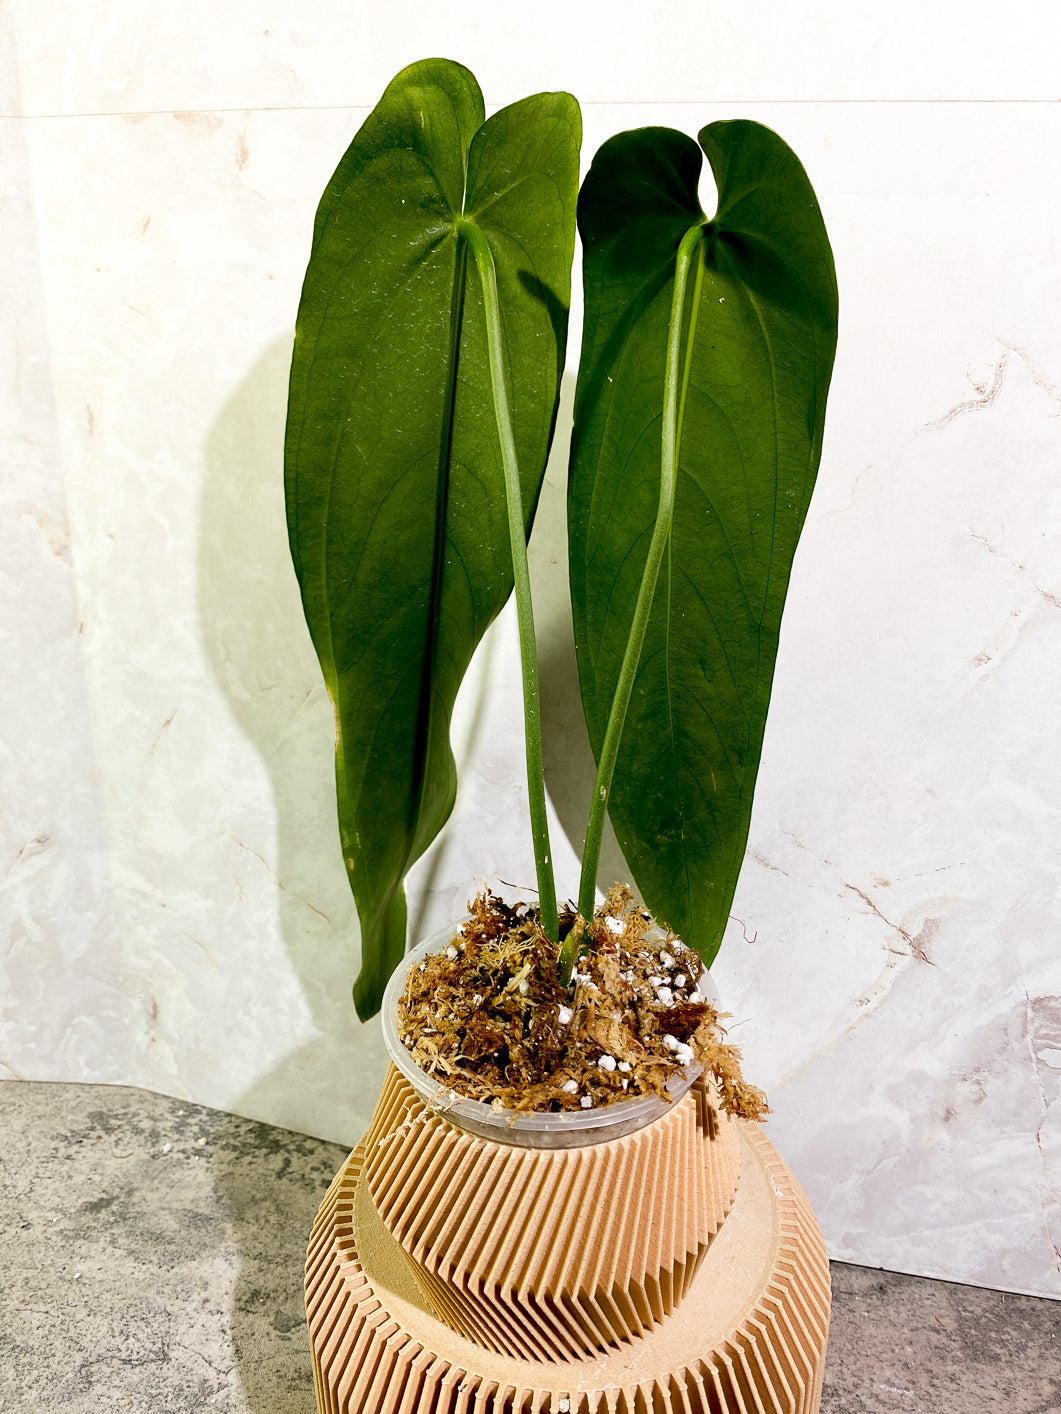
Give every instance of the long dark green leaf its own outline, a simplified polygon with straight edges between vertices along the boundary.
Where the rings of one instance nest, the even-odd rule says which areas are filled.
[[[701,226],[683,306],[677,409],[677,479],[673,517],[617,760],[608,809],[637,886],[649,907],[710,962],[721,941],[746,844],[785,596],[820,457],[826,400],[836,342],[837,298],[832,256],[816,198],[800,162],[776,134],[752,122],[714,123],[699,134],[719,188],[717,214],[708,223],[697,198],[702,152],[692,140],[665,128],[623,133],[600,148],[579,200],[579,225],[584,245],[585,325],[576,401],[569,503],[570,571],[581,692],[591,743],[599,758],[659,500],[665,366],[676,254],[685,232]]]
[[[373,1014],[405,945],[404,875],[449,817],[457,783],[448,730],[455,696],[475,647],[511,592],[512,580],[501,461],[489,381],[482,294],[458,222],[472,219],[487,237],[496,266],[503,340],[526,523],[529,528],[544,472],[564,363],[580,132],[577,104],[566,94],[537,94],[484,120],[483,98],[471,73],[453,62],[427,59],[399,73],[356,136],[321,198],[298,318],[290,384],[285,469],[290,544],[308,622],[336,715],[336,772],[341,843],[362,927],[362,966],[354,997],[362,1019]]]

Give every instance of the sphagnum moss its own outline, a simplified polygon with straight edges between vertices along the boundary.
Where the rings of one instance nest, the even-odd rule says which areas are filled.
[[[446,949],[425,959],[411,971],[398,1008],[398,1032],[416,1064],[459,1094],[516,1111],[554,1112],[602,1106],[649,1093],[668,1099],[667,1082],[695,1061],[714,1076],[723,1109],[757,1120],[769,1113],[764,1094],[741,1078],[739,1050],[726,1042],[719,1012],[699,993],[704,964],[671,931],[659,928],[626,887],[616,884],[585,929],[570,987],[563,987],[556,968],[556,945],[543,933],[536,907],[508,905],[487,890],[470,903],[471,915]],[[561,914],[561,935],[570,931],[577,915],[571,909]]]

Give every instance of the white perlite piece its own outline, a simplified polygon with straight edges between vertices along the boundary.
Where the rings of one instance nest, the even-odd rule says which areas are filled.
[[[668,1006],[672,1005],[673,999],[673,993],[670,987],[662,985],[657,988],[657,996],[660,1002]]]
[[[618,1067],[619,1072],[628,1073],[632,1070],[631,1063],[625,1060],[619,1062]]]
[[[680,988],[684,988],[687,984],[687,976],[683,973],[677,973],[673,979],[675,987]]]
[[[573,1094],[577,1092],[578,1086],[575,1080],[572,1079],[565,1082],[561,1087],[564,1092]]]
[[[675,958],[669,953],[665,951],[660,951],[659,958],[660,963],[664,968],[669,969],[673,968],[675,964]]]
[[[592,1097],[588,1095],[583,1095],[580,1100],[581,1107],[585,1109],[592,1107],[593,1103]]]
[[[621,920],[612,916],[606,916],[604,921],[607,928],[610,932],[617,936],[622,935],[625,930],[625,926]]]
[[[567,1006],[561,1005],[558,1011],[558,1020],[560,1025],[569,1025],[573,1018],[573,1010]]]
[[[458,952],[456,947],[452,944],[447,947],[445,957],[452,962],[458,958]]]
[[[692,1063],[694,1059],[694,1053],[692,1048],[688,1043],[682,1042],[672,1035],[667,1034],[662,1037],[662,1042],[665,1049],[674,1054],[675,1058],[681,1065],[686,1066]]]
[[[617,1064],[616,1058],[608,1054],[600,1056],[598,1063],[600,1069],[610,1072],[615,1071]]]

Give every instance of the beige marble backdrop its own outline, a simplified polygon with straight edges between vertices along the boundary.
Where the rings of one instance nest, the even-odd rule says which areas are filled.
[[[1061,984],[1058,840],[1061,836],[1061,272],[1055,182],[1061,156],[1057,11],[1021,0],[1000,19],[986,2],[878,6],[692,3],[376,4],[17,0],[0,13],[4,342],[0,378],[4,454],[0,521],[0,1074],[134,1083],[352,1143],[367,1120],[384,1067],[377,1023],[358,1025],[349,1000],[359,941],[334,829],[330,718],[286,554],[280,470],[286,367],[315,201],[346,144],[392,73],[415,57],[444,52],[472,66],[492,107],[542,87],[569,87],[584,104],[586,161],[611,132],[651,122],[685,128],[740,114],[774,125],[803,156],[834,237],[842,301],[840,348],[820,480],[794,577],[749,851],[717,976],[751,1072],[772,1094],[771,1133],[810,1192],[836,1258],[1041,1294],[1061,1295]],[[416,930],[446,922],[478,878],[530,882],[512,623],[506,614],[485,644],[461,701],[455,735],[464,775],[454,825],[411,884]],[[562,891],[570,892],[590,780],[563,589],[563,448],[551,467],[533,548],[541,630],[548,769]]]

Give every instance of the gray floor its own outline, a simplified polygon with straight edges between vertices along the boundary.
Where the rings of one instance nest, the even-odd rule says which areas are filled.
[[[105,1086],[4,1082],[0,1092],[0,1410],[174,1414],[203,1409],[229,1414],[315,1414],[301,1291],[305,1241],[321,1196],[346,1154],[341,1147],[148,1092]],[[987,1414],[1061,1414],[1061,1304],[834,1263],[834,1304],[822,1414]]]

